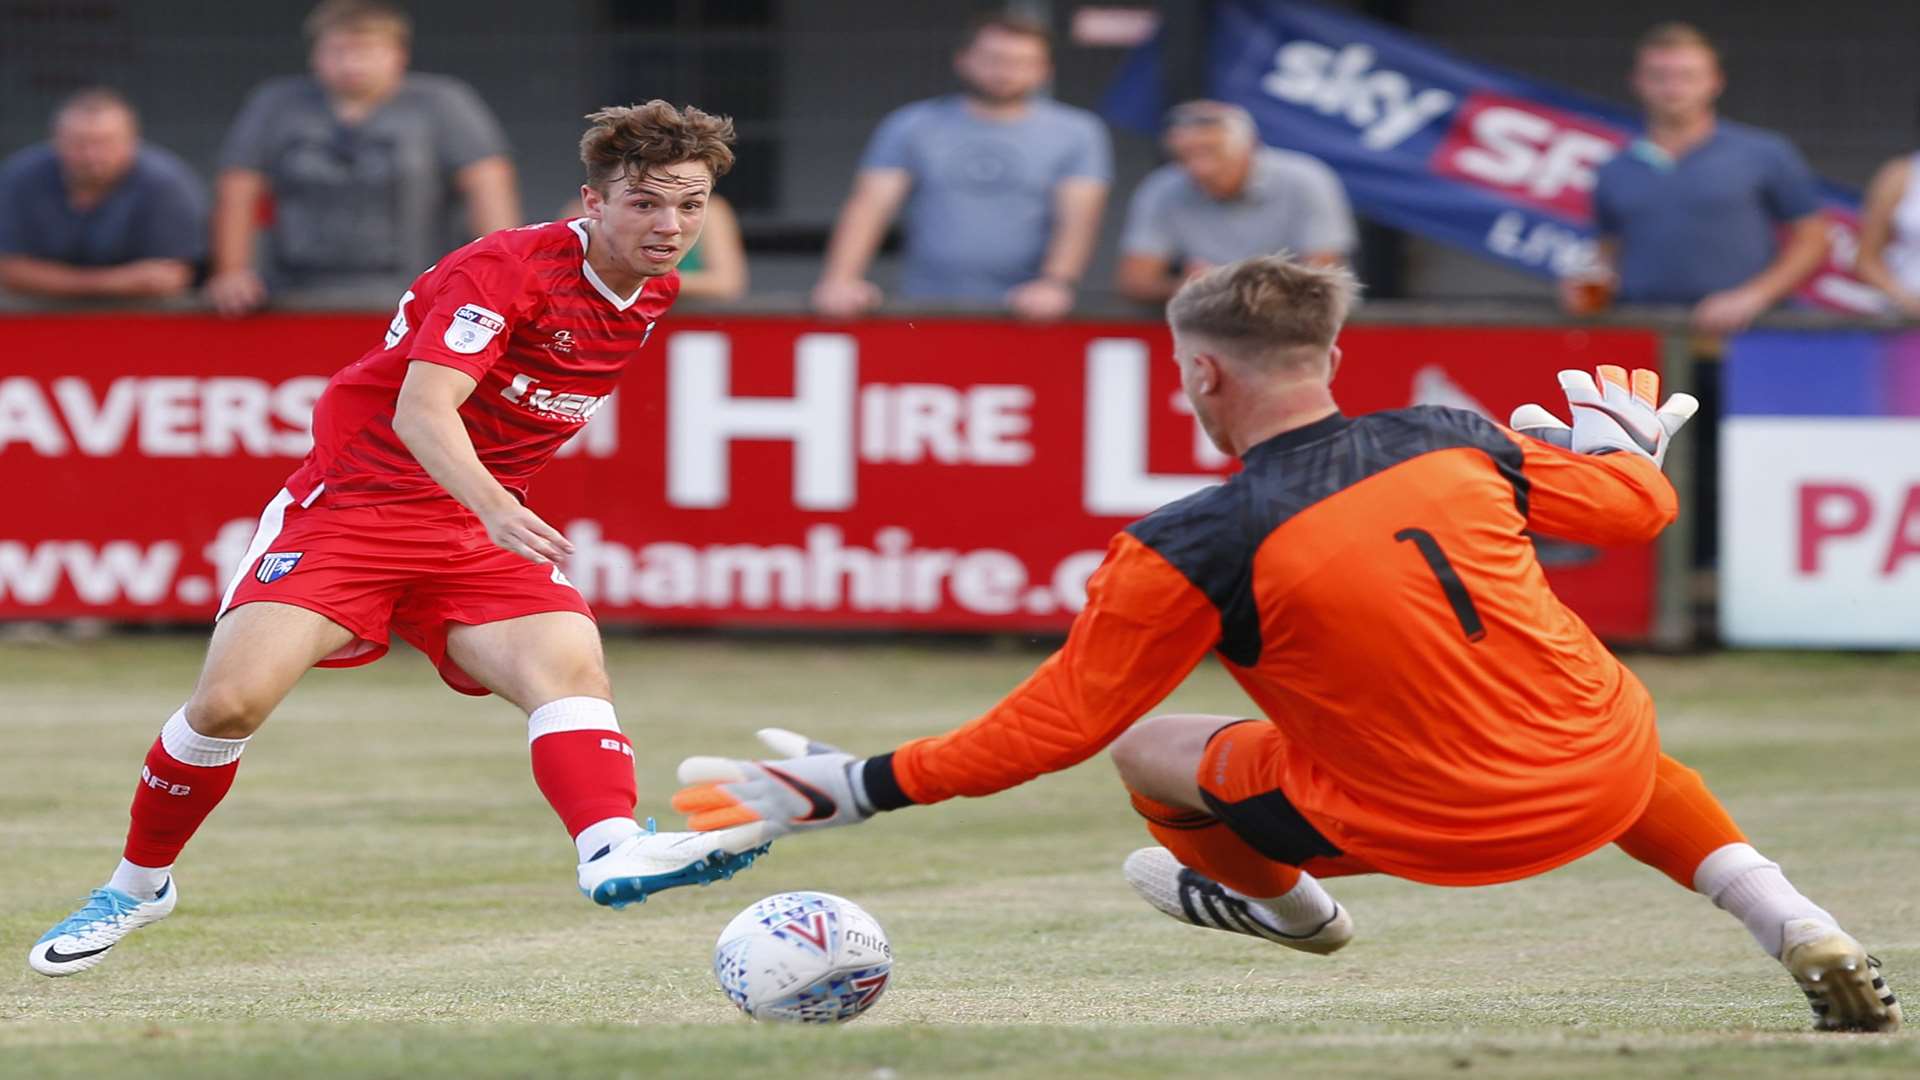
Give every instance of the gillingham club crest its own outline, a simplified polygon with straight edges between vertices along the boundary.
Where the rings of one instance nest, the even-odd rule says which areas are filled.
[[[264,584],[271,584],[294,570],[304,553],[300,552],[269,552],[262,556],[254,575],[258,581]]]

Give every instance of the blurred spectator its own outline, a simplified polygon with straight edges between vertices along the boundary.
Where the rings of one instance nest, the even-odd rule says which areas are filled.
[[[1174,161],[1151,172],[1136,189],[1128,211],[1116,281],[1118,291],[1132,299],[1158,303],[1168,299],[1184,279],[1216,266],[1263,254],[1289,252],[1313,265],[1344,263],[1355,245],[1356,231],[1344,190],[1335,172],[1313,156],[1261,145],[1253,118],[1244,108],[1221,102],[1197,101],[1178,106],[1169,115],[1164,145]]]
[[[1920,154],[1906,154],[1886,162],[1876,173],[1868,191],[1859,226],[1859,248],[1854,270],[1859,278],[1885,292],[1897,310],[1909,318],[1920,318],[1920,184],[1915,184],[1915,164]]]
[[[1616,275],[1619,299],[1629,302],[1692,304],[1695,328],[1716,337],[1737,331],[1792,292],[1823,265],[1829,243],[1818,209],[1815,177],[1797,150],[1781,135],[1716,119],[1715,104],[1725,85],[1716,50],[1699,29],[1670,22],[1651,29],[1639,42],[1631,86],[1646,110],[1646,134],[1599,168],[1593,202],[1604,270]],[[1578,308],[1583,299],[1571,287],[1562,294],[1568,306]]]
[[[1691,389],[1702,405],[1694,423],[1694,486],[1687,509],[1693,517],[1695,566],[1710,567],[1717,557],[1719,369],[1720,338],[1740,330],[1793,291],[1823,266],[1828,250],[1827,230],[1819,212],[1815,177],[1797,150],[1782,135],[1718,120],[1714,106],[1725,85],[1716,50],[1700,30],[1681,22],[1655,26],[1639,42],[1631,82],[1646,111],[1646,133],[1599,168],[1593,199],[1602,273],[1612,275],[1620,298],[1626,302],[1692,304],[1691,323],[1700,334]],[[1586,306],[1581,280],[1563,282],[1562,301],[1576,311]]]
[[[65,100],[53,113],[50,141],[25,148],[0,163],[0,284],[15,292],[46,297],[162,297],[187,290],[205,253],[206,196],[203,184],[176,155],[140,140],[137,112],[125,98],[110,89],[85,89]]]
[[[745,296],[749,282],[746,257],[737,217],[730,203],[721,196],[713,195],[708,202],[700,237],[686,253],[678,267],[681,283],[680,297],[726,301],[738,300]],[[564,205],[559,216],[563,220],[579,217],[584,213],[581,199],[575,198]]]
[[[737,217],[729,202],[716,194],[709,199],[701,235],[679,264],[682,297],[732,301],[745,296],[748,286],[747,262]]]
[[[514,174],[501,126],[471,87],[451,77],[408,73],[411,22],[400,9],[382,0],[323,0],[306,19],[312,74],[275,78],[255,89],[226,136],[216,188],[209,297],[222,313],[239,314],[261,306],[269,290],[323,287],[400,287],[450,249],[447,193],[455,190],[464,199],[469,237],[521,224]],[[255,268],[255,241],[264,199],[272,204],[264,271]]]
[[[905,203],[906,247],[902,297],[1004,304],[1023,317],[1046,320],[1066,314],[1089,261],[1111,178],[1111,150],[1105,127],[1095,115],[1040,95],[1051,76],[1050,38],[1044,24],[1023,15],[1003,14],[979,19],[954,61],[964,92],[905,105],[886,117],[870,139],[851,193],[836,225],[812,302],[823,314],[846,318],[878,304],[881,291],[864,277],[891,220]]]

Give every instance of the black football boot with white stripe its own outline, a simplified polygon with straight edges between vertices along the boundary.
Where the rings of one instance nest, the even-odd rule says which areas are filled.
[[[1344,947],[1353,936],[1353,923],[1345,908],[1336,902],[1333,915],[1319,926],[1295,935],[1276,928],[1251,910],[1249,902],[1229,894],[1218,882],[1179,863],[1165,847],[1153,847],[1137,850],[1124,861],[1123,872],[1129,884],[1146,901],[1166,915],[1190,925],[1247,935],[1300,951],[1325,955]]]

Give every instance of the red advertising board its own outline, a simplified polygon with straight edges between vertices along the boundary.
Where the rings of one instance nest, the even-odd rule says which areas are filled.
[[[1129,521],[1230,471],[1182,408],[1165,328],[1153,323],[1070,323],[1044,327],[975,319],[887,319],[833,325],[795,318],[680,318],[664,325],[609,402],[534,486],[531,505],[577,545],[568,573],[607,622],[1031,630],[1064,628],[1109,537]],[[259,512],[306,449],[308,412],[327,375],[380,340],[386,315],[277,315],[250,319],[119,315],[0,318],[0,618],[207,619]],[[1439,402],[1503,416],[1522,400],[1552,398],[1558,368],[1607,362],[1656,367],[1655,336],[1633,331],[1355,326],[1346,331],[1336,392],[1349,413]],[[1556,589],[1604,635],[1644,637],[1651,621],[1654,563],[1650,548],[1594,550],[1556,543],[1542,547]]]

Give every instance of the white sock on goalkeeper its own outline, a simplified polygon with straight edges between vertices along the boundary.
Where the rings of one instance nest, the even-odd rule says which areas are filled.
[[[1225,892],[1248,903],[1250,912],[1271,928],[1285,934],[1298,936],[1315,932],[1335,917],[1336,903],[1314,877],[1303,871],[1294,887],[1282,896],[1275,898],[1252,897],[1224,885]]]
[[[1734,843],[1717,848],[1703,860],[1694,875],[1694,888],[1740,920],[1764,950],[1777,959],[1782,955],[1784,925],[1792,919],[1815,919],[1837,927],[1837,920],[1798,891],[1777,866],[1747,843]]]

